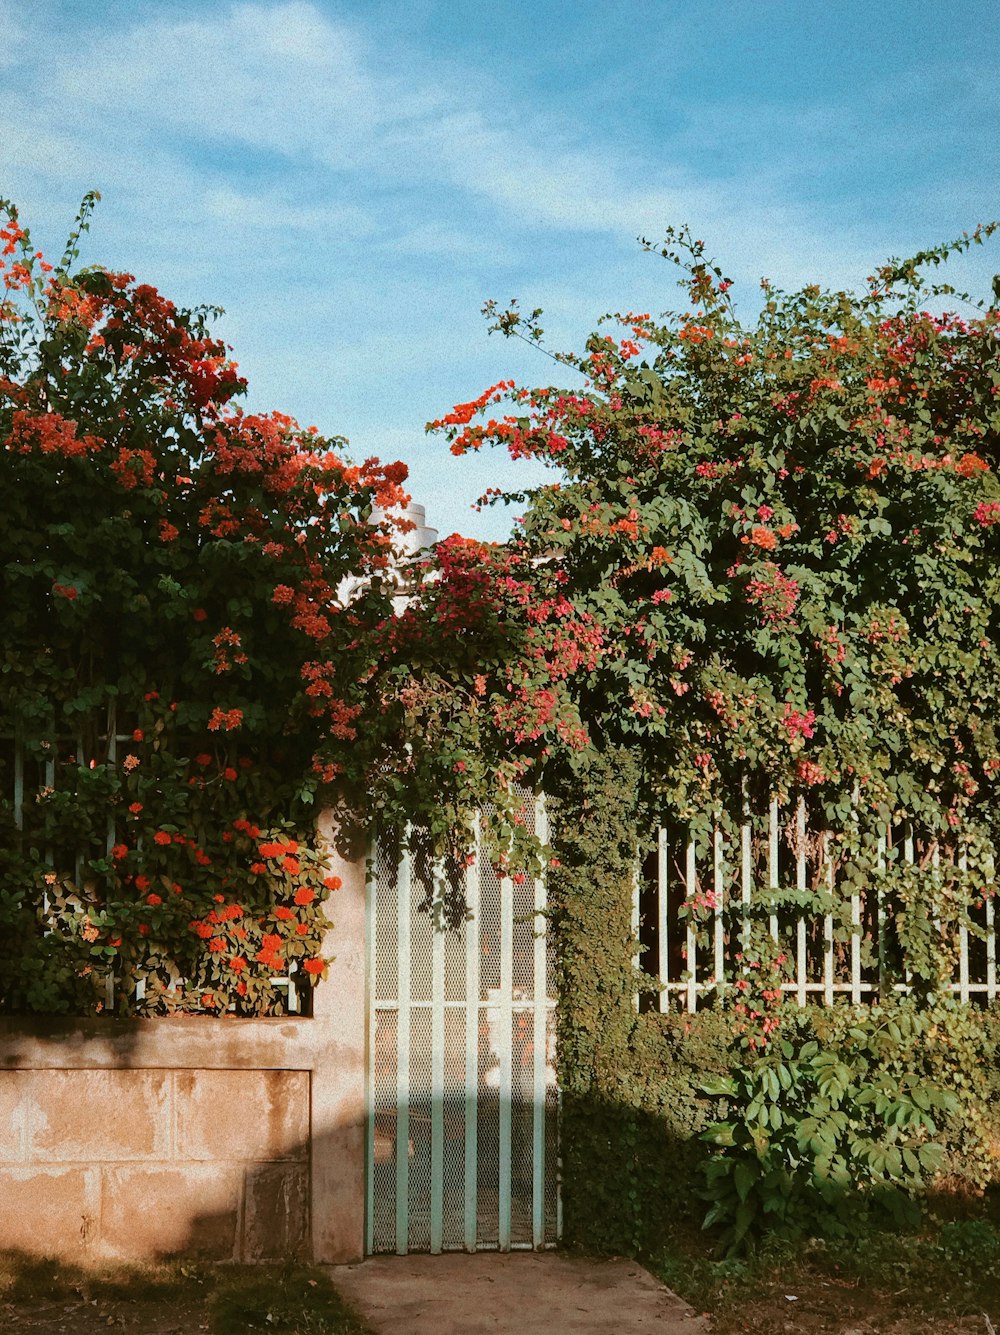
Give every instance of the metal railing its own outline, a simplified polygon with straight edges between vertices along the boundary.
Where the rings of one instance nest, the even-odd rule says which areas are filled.
[[[724,831],[721,824],[697,841],[685,828],[660,827],[634,887],[633,925],[641,950],[636,962],[659,983],[658,1007],[662,1012],[680,1007],[691,1013],[734,982],[740,969],[742,946],[749,938],[751,920],[765,919],[770,936],[787,955],[787,978],[779,986],[799,1003],[832,1004],[840,997],[857,1004],[911,989],[904,966],[900,969],[894,922],[881,875],[892,864],[911,867],[926,864],[932,876],[947,864],[965,870],[965,854],[920,839],[909,822],[883,827],[874,837],[874,875],[867,880],[846,877],[840,848],[833,832],[810,829],[804,800],[786,812],[772,799],[765,820],[756,824],[748,818]],[[993,1002],[998,996],[996,921],[991,868],[987,871],[980,903],[972,911],[969,923],[957,922],[953,931],[954,973],[943,988],[964,1002]],[[823,901],[823,911],[801,907],[812,896]]]

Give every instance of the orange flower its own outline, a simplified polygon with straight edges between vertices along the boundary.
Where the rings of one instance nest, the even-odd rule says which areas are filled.
[[[764,550],[772,550],[776,548],[778,544],[778,540],[776,534],[771,530],[762,526],[756,526],[751,531],[750,538],[750,542],[754,545]]]

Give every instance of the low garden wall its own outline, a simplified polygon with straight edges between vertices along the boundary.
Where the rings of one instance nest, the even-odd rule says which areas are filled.
[[[152,1019],[0,1017],[0,1247],[80,1261],[177,1255],[249,1261],[298,1256],[325,1263],[360,1259],[364,1244],[365,863],[332,859],[343,885],[334,902],[336,923],[326,948],[337,956],[316,996],[311,1018],[251,1019],[186,1016]]]

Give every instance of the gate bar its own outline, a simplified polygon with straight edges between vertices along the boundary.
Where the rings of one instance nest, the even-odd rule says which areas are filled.
[[[509,1251],[511,1242],[512,1134],[512,1119],[513,927],[514,906],[513,883],[510,876],[502,875],[500,879],[500,936],[499,1057],[499,1209],[498,1230],[500,1251]]]
[[[366,1191],[365,1246],[367,1255],[374,1254],[374,1138],[375,1116],[374,1063],[377,1017],[374,1001],[376,976],[375,971],[377,868],[377,846],[373,839],[369,851],[369,868],[366,880],[366,1004],[367,1026],[365,1093],[366,1120],[365,1135]]]
[[[397,995],[396,1176],[396,1253],[402,1255],[407,1254],[409,1238],[409,1126],[410,1046],[410,1006],[411,983],[410,970],[411,858],[409,850],[409,829],[407,829],[397,875],[398,986]]]
[[[467,868],[465,884],[468,916],[466,922],[465,1039],[465,1194],[464,1239],[466,1248],[470,1253],[476,1250],[478,1228],[478,1116],[480,997],[481,989],[480,962],[480,827],[478,813],[475,819],[473,860]]]
[[[439,916],[443,909],[445,892],[443,867],[436,862],[433,867],[433,910],[431,914],[432,942],[432,1003],[431,1106],[431,1193],[430,1250],[433,1255],[441,1252],[443,1241],[444,1116],[444,1060],[445,1038],[444,980],[445,964],[445,928]]]
[[[547,994],[548,989],[546,935],[547,929],[545,883],[541,875],[533,880],[534,899],[533,936],[534,953],[533,970],[534,1007],[533,1042],[533,1109],[532,1190],[532,1236],[534,1248],[540,1248],[544,1242],[545,1133],[546,1098],[547,1034],[548,1019]],[[538,794],[535,799],[535,834],[542,846],[547,845],[548,835],[544,799]]]

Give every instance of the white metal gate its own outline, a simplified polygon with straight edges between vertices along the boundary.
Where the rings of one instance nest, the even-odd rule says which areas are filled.
[[[554,1062],[555,1014],[544,915],[545,893],[543,881],[502,876],[477,852],[463,876],[467,920],[450,930],[435,919],[446,888],[441,868],[430,870],[428,887],[413,856],[382,841],[375,849],[368,899],[369,1040],[367,1126],[367,1253],[547,1247],[555,1243],[559,1230],[556,1135],[557,1092]],[[541,804],[527,801],[527,820],[542,821]]]

